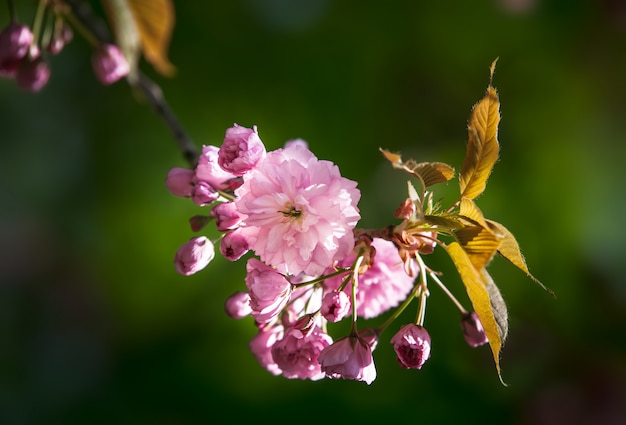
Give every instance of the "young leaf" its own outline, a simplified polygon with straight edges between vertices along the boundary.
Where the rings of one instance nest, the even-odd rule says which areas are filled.
[[[480,226],[466,226],[454,232],[457,239],[469,257],[473,265],[479,270],[487,266],[497,251],[501,243],[501,238],[489,230]]]
[[[487,288],[490,298],[493,313],[495,318],[502,344],[504,344],[508,333],[508,310],[503,298],[498,288],[489,274],[484,268],[482,272],[487,284]]]
[[[171,0],[127,0],[133,15],[136,28],[139,35],[142,52],[147,61],[151,63],[159,73],[166,76],[170,76],[174,74],[175,68],[168,59],[167,55],[175,22],[175,11]]]
[[[488,228],[488,225],[484,217],[482,212],[473,200],[468,198],[463,197],[461,198],[459,215],[464,218],[468,219],[472,223],[479,225],[485,228]]]
[[[491,67],[491,78],[486,94],[473,108],[468,123],[468,141],[466,153],[459,177],[461,196],[470,199],[474,199],[483,193],[489,176],[498,158],[499,152],[499,144],[497,138],[498,126],[500,119],[499,108],[500,104],[496,91],[491,85],[495,64],[495,60]]]
[[[553,291],[545,286],[536,278],[530,273],[518,243],[513,234],[503,225],[492,220],[486,220],[490,228],[503,236],[498,252],[499,254],[521,270],[530,278],[542,288],[554,297],[556,296]]]
[[[491,348],[497,372],[500,379],[503,384],[499,361],[500,351],[505,335],[501,334],[502,329],[495,317],[494,310],[488,287],[488,282],[486,271],[478,271],[472,263],[468,255],[458,242],[453,242],[444,246],[444,248],[452,260],[462,280],[475,311],[479,317]]]
[[[412,160],[406,161],[402,161],[401,156],[382,149],[380,149],[387,160],[389,160],[394,168],[402,169],[422,181],[424,189],[432,185],[448,181],[454,177],[455,172],[454,168],[445,163],[437,162],[427,162],[417,163]]]
[[[141,48],[140,43],[140,37],[135,22],[134,16],[127,0],[103,0],[103,6],[114,35],[115,42],[122,51],[130,67],[130,73],[131,80],[136,75]]]

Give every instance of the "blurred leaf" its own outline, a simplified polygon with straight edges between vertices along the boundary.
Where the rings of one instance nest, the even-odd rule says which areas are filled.
[[[489,343],[491,348],[497,372],[501,382],[506,385],[502,379],[499,361],[500,350],[506,333],[502,334],[503,330],[496,319],[488,285],[488,278],[485,270],[477,270],[470,259],[468,255],[460,244],[456,242],[451,243],[443,246],[446,251],[452,260],[462,280],[475,311],[478,315],[483,326]],[[499,307],[499,301],[495,302]]]
[[[152,64],[159,73],[166,76],[172,76],[175,72],[175,68],[168,59],[168,51],[175,22],[175,11],[171,0],[128,0],[139,36],[142,50],[146,60]]]
[[[124,54],[131,67],[131,80],[136,73],[141,52],[147,61],[152,64],[159,73],[166,76],[174,75],[175,68],[168,60],[167,55],[175,21],[175,13],[171,0],[103,0],[104,8],[114,33],[116,42]]]
[[[498,126],[500,120],[498,95],[490,83],[485,96],[473,107],[468,124],[468,140],[466,156],[462,165],[459,179],[461,196],[471,199],[478,197],[485,189],[488,178],[499,155],[499,146],[497,138]],[[495,61],[491,65],[491,78],[494,74]]]
[[[529,277],[542,288],[553,296],[555,296],[554,292],[550,289],[546,287],[536,278],[530,273],[518,243],[514,236],[506,227],[499,223],[492,220],[486,220],[489,226],[497,232],[502,235],[503,238],[497,252],[514,265],[526,273],[528,277]]]

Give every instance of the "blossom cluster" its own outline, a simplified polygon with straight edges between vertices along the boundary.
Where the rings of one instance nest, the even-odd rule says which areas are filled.
[[[15,11],[11,10],[12,14],[10,23],[0,31],[0,77],[14,79],[18,87],[24,90],[32,92],[38,92],[46,86],[52,73],[45,55],[58,55],[73,38],[74,33],[67,19],[69,15],[69,8],[61,1],[41,1],[31,26],[24,24],[18,20]],[[109,43],[101,43],[93,41],[94,47],[91,58],[94,75],[103,85],[109,85],[126,76],[130,72],[130,67],[122,52],[116,45]]]
[[[261,366],[271,373],[291,379],[343,378],[371,383],[377,377],[373,354],[383,333],[414,298],[420,302],[416,320],[400,327],[390,340],[400,367],[419,370],[430,356],[431,338],[424,325],[427,291],[425,274],[430,272],[420,256],[433,252],[437,244],[436,231],[426,231],[415,234],[366,231],[356,227],[361,217],[358,205],[361,195],[357,183],[342,176],[337,166],[329,161],[319,159],[310,151],[306,142],[299,139],[287,141],[282,148],[267,152],[256,127],[248,128],[236,124],[227,130],[221,146],[205,145],[194,168],[171,168],[165,181],[171,194],[189,199],[199,206],[208,208],[208,214],[194,216],[190,220],[191,230],[199,232],[212,221],[219,235],[212,240],[204,235],[195,236],[180,246],[174,260],[177,273],[191,275],[205,268],[215,258],[216,250],[229,261],[246,260],[245,287],[235,291],[225,304],[226,313],[235,320],[251,316],[258,331],[249,343],[249,348]],[[488,342],[478,316],[461,308],[463,335],[472,347]],[[331,336],[331,324],[345,319],[351,321],[350,332],[338,338]],[[359,329],[357,318],[372,319],[394,310],[381,325]],[[415,211],[409,202],[400,206],[396,212],[396,218],[408,220]]]

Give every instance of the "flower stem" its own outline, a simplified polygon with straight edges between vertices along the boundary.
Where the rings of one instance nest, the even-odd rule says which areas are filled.
[[[356,298],[358,283],[358,279],[360,266],[363,260],[363,252],[361,251],[357,257],[353,266],[352,275],[351,299],[352,307],[352,325],[350,335],[353,336],[357,336],[357,313]]]

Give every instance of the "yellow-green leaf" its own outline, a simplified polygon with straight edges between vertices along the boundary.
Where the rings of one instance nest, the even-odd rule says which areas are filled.
[[[501,243],[501,238],[489,230],[481,226],[466,226],[455,231],[454,234],[461,245],[468,255],[473,265],[479,270],[487,266],[498,250]]]
[[[475,311],[479,317],[485,331],[493,356],[497,372],[500,379],[503,384],[500,367],[500,352],[503,341],[500,328],[495,318],[488,286],[489,282],[486,274],[483,273],[484,269],[480,271],[475,268],[469,257],[461,245],[456,241],[444,246],[446,251],[452,260],[462,280]]]
[[[168,51],[175,22],[175,11],[171,0],[127,0],[133,15],[135,24],[138,32],[142,51],[146,60],[152,64],[159,73],[166,76],[170,76],[174,74],[175,68],[168,59]]]
[[[486,222],[482,212],[473,200],[468,198],[462,197],[461,199],[460,206],[459,215],[467,219],[475,224],[479,225],[485,228],[489,228]]]
[[[486,94],[472,109],[468,123],[468,141],[466,153],[459,177],[461,196],[471,199],[475,199],[484,192],[488,178],[498,158],[499,152],[499,143],[497,139],[498,127],[500,119],[499,109],[500,105],[498,96],[490,81]],[[493,75],[495,65],[495,60],[491,67],[491,78]]]
[[[492,220],[486,220],[491,229],[504,236],[498,249],[499,254],[525,273],[528,277],[553,296],[555,296],[554,292],[550,289],[544,286],[544,284],[531,274],[525,260],[518,243],[513,234],[503,225]]]
[[[139,33],[135,23],[134,15],[127,0],[103,0],[102,3],[109,22],[117,45],[121,50],[130,67],[130,71],[129,76],[131,80],[136,76],[137,69],[141,50]]]

